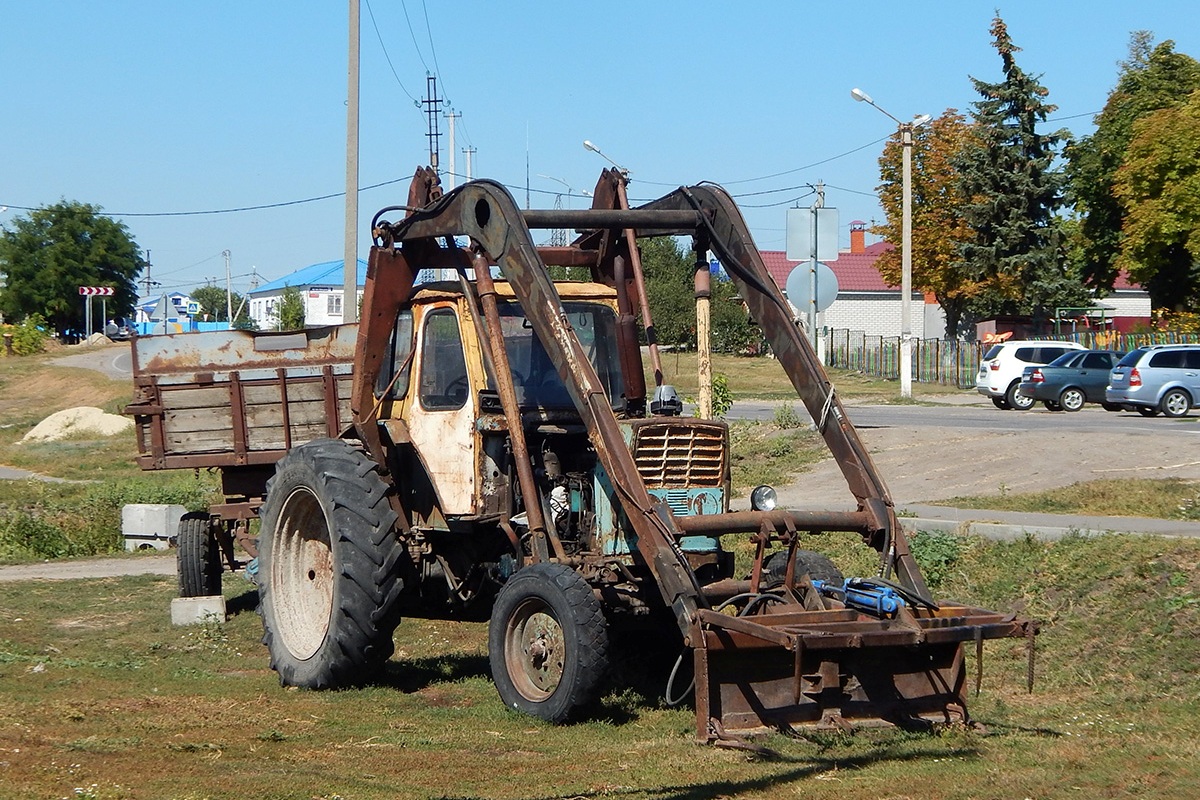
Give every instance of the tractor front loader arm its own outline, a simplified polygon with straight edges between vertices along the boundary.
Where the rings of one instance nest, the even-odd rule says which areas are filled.
[[[711,183],[683,188],[638,208],[649,210],[693,210],[699,214],[710,246],[738,288],[753,318],[759,325],[835,459],[868,522],[870,543],[880,551],[885,578],[894,572],[901,582],[924,598],[930,594],[908,550],[891,497],[828,378],[815,351],[798,326],[783,294],[770,276],[736,204],[724,189]]]

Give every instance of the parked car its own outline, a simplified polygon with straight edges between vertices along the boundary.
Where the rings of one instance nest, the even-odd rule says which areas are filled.
[[[1192,408],[1200,407],[1200,345],[1157,345],[1134,349],[1122,358],[1110,373],[1106,401],[1149,417],[1161,413],[1169,417],[1183,417]]]
[[[1120,411],[1122,406],[1107,403],[1105,395],[1111,371],[1125,353],[1110,350],[1069,351],[1045,366],[1029,366],[1024,368],[1019,389],[1020,395],[1042,402],[1048,410],[1074,412],[1080,410],[1088,402],[1103,404],[1107,411]]]
[[[1068,341],[1011,340],[993,345],[983,356],[977,377],[976,390],[985,396],[990,397],[996,408],[1026,410],[1033,405],[1034,399],[1018,393],[1024,367],[1045,365],[1068,352],[1087,349],[1080,344]]]
[[[110,320],[105,326],[104,332],[107,337],[114,341],[124,341],[128,340],[136,333],[136,329],[132,323],[123,318]]]

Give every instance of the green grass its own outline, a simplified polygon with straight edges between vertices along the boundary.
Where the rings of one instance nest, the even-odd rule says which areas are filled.
[[[934,503],[951,507],[1008,511],[1101,516],[1131,516],[1200,521],[1200,482],[1171,478],[1167,479],[1143,479],[1101,480],[1077,483],[1055,490],[1023,494],[1002,493],[991,495],[952,498]]]
[[[396,632],[397,654],[375,686],[327,693],[282,689],[269,668],[248,584],[227,574],[224,591],[234,612],[228,624],[171,628],[167,608],[175,592],[174,579],[151,577],[0,585],[0,798],[93,796],[107,798],[633,798],[714,800],[718,798],[960,798],[1189,797],[1200,780],[1200,575],[1200,542],[1121,536],[1055,542],[958,540],[938,594],[1042,619],[1034,694],[1025,694],[1023,643],[1005,640],[986,646],[983,695],[970,697],[973,716],[988,729],[922,734],[888,731],[765,737],[768,758],[694,745],[692,710],[665,707],[659,698],[666,667],[646,665],[645,650],[627,645],[618,651],[619,685],[613,685],[584,721],[557,728],[505,711],[488,677],[485,623],[406,619]],[[846,539],[842,568],[860,549]]]

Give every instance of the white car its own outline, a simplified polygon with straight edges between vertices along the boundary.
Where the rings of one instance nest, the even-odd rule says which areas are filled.
[[[991,399],[995,406],[1003,410],[1011,409],[1028,410],[1034,403],[1034,398],[1020,394],[1018,390],[1024,368],[1033,365],[1045,365],[1067,352],[1073,350],[1086,350],[1084,346],[1074,342],[1047,340],[1011,340],[992,345],[982,357],[975,390]]]

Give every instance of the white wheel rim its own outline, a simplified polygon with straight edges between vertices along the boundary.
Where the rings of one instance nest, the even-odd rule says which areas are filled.
[[[505,646],[506,663],[509,676],[516,690],[525,698],[537,702],[546,701],[555,691],[561,682],[565,668],[565,645],[562,627],[541,599],[530,598],[521,604],[512,614],[506,627]]]
[[[319,499],[307,488],[297,488],[285,499],[272,535],[272,555],[270,573],[271,602],[278,635],[289,652],[298,660],[306,660],[316,654],[328,633],[333,603],[333,560],[328,526]]]

